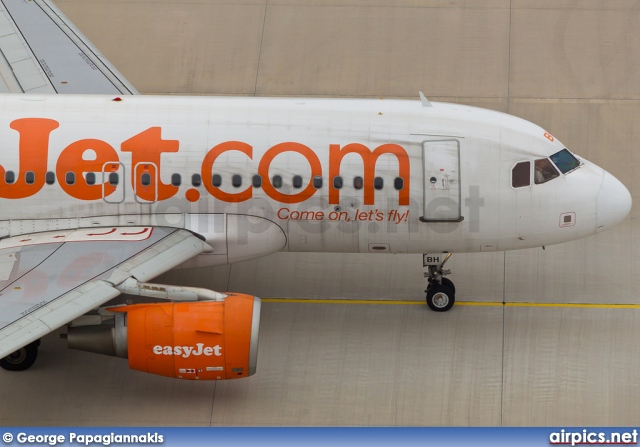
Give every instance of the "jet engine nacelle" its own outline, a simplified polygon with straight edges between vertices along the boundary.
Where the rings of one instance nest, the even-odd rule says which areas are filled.
[[[261,303],[259,298],[253,296],[228,294],[223,301],[179,302],[129,305],[108,309],[116,313],[116,317],[97,325],[69,327],[68,342],[71,348],[128,358],[131,369],[174,378],[208,380],[220,380],[247,377],[256,372],[260,309]]]

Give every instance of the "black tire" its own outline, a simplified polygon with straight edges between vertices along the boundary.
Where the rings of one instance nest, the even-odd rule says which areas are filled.
[[[444,278],[444,276],[441,280],[442,285],[445,286],[449,287],[453,292],[455,296],[456,289],[455,286],[452,281],[447,278]]]
[[[456,290],[455,286],[453,282],[447,278],[444,277],[441,279],[442,285],[449,287],[453,292],[455,295]],[[427,290],[424,291],[426,292],[432,287],[432,283],[427,286]]]
[[[38,347],[41,341],[37,341],[29,344],[9,355],[1,359],[0,360],[0,367],[9,371],[23,371],[31,367],[36,362],[38,351]]]
[[[426,301],[430,309],[437,312],[444,312],[450,310],[453,306],[455,302],[455,292],[449,287],[445,285],[434,284],[427,290]]]

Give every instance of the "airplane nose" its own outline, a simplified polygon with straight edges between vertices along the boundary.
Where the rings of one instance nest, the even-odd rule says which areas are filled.
[[[632,200],[630,193],[627,189],[619,180],[605,170],[601,187],[597,197],[596,233],[611,227],[623,220],[628,214],[631,208]]]

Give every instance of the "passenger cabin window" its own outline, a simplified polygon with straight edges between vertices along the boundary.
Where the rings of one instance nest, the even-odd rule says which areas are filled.
[[[55,173],[50,171],[45,173],[45,182],[49,185],[51,185],[55,183]]]
[[[232,186],[235,187],[240,187],[242,184],[242,178],[240,175],[236,174],[232,176]]]
[[[359,176],[358,176],[354,178],[353,185],[356,190],[359,190],[363,188],[363,178]]]
[[[197,187],[198,187],[201,185],[202,181],[201,175],[199,174],[194,174],[193,173],[191,183],[192,181],[192,186]]]
[[[272,179],[272,184],[274,188],[281,188],[283,183],[282,177],[279,175],[274,175]]]
[[[91,172],[90,172],[86,174],[85,180],[88,185],[94,185],[96,181],[96,177],[95,173]]]
[[[74,185],[75,183],[75,173],[71,172],[67,172],[65,176],[65,181],[67,185]]]
[[[536,160],[534,166],[534,180],[535,184],[542,184],[547,182],[559,176],[558,172],[553,165],[547,158]]]
[[[396,177],[394,181],[394,188],[397,190],[402,190],[404,187],[404,182],[403,178],[399,177]]]
[[[295,175],[292,180],[293,186],[294,188],[298,189],[302,187],[303,180],[301,176],[297,175]]]
[[[342,177],[338,176],[335,176],[333,180],[333,187],[336,189],[341,189],[343,185],[343,181]]]
[[[177,173],[173,173],[171,177],[171,183],[172,185],[177,187],[181,185],[181,175]]]
[[[531,184],[530,175],[531,164],[530,161],[524,161],[516,164],[512,170],[512,187],[517,188],[528,186]]]
[[[261,186],[262,180],[260,175],[254,175],[252,178],[252,186],[255,188],[260,188]]]
[[[374,182],[374,187],[376,190],[380,190],[383,188],[384,182],[382,177],[375,177]]]
[[[323,182],[323,180],[321,176],[314,176],[313,179],[313,184],[314,188],[318,189],[322,188]]]
[[[555,164],[562,173],[565,174],[579,167],[581,162],[572,154],[571,154],[566,148],[550,156],[551,161]]]
[[[5,176],[5,182],[8,184],[13,184],[15,181],[15,173],[12,171],[6,171]]]
[[[218,174],[214,174],[212,177],[212,186],[216,187],[220,187],[222,182],[222,179],[220,175]]]
[[[32,171],[27,171],[25,174],[25,180],[26,184],[34,184],[35,182],[35,173]]]

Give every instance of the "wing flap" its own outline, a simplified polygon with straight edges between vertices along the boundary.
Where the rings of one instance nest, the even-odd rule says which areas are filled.
[[[52,93],[56,93],[40,66],[36,61],[33,54],[29,49],[28,46],[18,33],[9,15],[7,10],[3,9],[0,13],[0,49],[2,56],[0,59],[0,73],[4,82],[2,90],[5,92]]]

